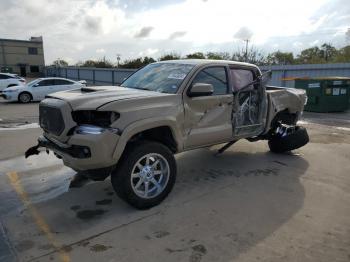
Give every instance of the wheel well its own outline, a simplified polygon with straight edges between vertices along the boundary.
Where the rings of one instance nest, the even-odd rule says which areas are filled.
[[[297,121],[297,118],[298,114],[296,113],[290,113],[288,109],[286,109],[277,113],[271,123],[271,127],[273,127],[278,123],[276,122],[282,121],[282,123],[290,125],[295,125]]]
[[[169,126],[162,126],[158,127],[142,131],[142,132],[136,134],[130,139],[128,143],[136,141],[141,139],[146,140],[150,140],[159,142],[167,146],[174,154],[177,150],[177,144],[175,140],[172,132]]]
[[[18,99],[19,100],[20,95],[24,93],[26,93],[30,95],[32,101],[33,97],[31,93],[27,91],[24,91],[20,93],[19,92]]]

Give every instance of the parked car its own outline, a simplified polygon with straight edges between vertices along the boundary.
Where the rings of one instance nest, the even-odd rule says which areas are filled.
[[[2,92],[5,88],[13,86],[21,85],[25,84],[26,80],[23,78],[22,78],[15,74],[7,73],[0,73],[0,92]]]
[[[110,174],[112,184],[118,196],[136,208],[145,209],[159,204],[171,191],[175,182],[177,169],[174,154],[194,149],[225,143],[218,153],[222,153],[240,139],[246,139],[250,141],[267,140],[271,151],[276,152],[284,152],[298,148],[308,143],[309,138],[305,128],[297,125],[306,101],[305,90],[266,86],[266,80],[256,65],[229,61],[201,60],[178,60],[158,62],[150,64],[136,72],[123,82],[120,87],[91,87],[78,90],[55,93],[50,95],[39,104],[40,125],[44,131],[43,136],[39,137],[37,145],[27,150],[26,157],[38,153],[39,147],[52,150],[58,158],[62,159],[65,165],[75,170],[80,174],[94,180],[105,180]]]
[[[51,93],[68,90],[80,88],[86,86],[86,81],[82,80],[83,81],[74,81],[69,79],[63,78],[52,77],[48,78],[40,78],[32,81],[25,85],[12,86],[4,89],[2,94],[5,99],[9,101],[18,101],[23,103],[27,103],[31,101],[40,101],[45,98],[45,96]]]

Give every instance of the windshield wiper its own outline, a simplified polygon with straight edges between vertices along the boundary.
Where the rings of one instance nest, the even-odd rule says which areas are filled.
[[[154,91],[150,89],[145,87],[135,87],[135,89],[145,90],[152,91]]]
[[[130,86],[121,86],[124,87],[128,88],[137,89],[143,90],[154,91],[150,89],[145,87]]]

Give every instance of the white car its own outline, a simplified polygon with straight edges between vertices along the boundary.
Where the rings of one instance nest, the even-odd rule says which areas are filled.
[[[0,92],[4,90],[5,88],[13,86],[21,85],[25,84],[26,80],[23,78],[22,78],[15,74],[5,73],[0,73]]]
[[[40,78],[32,81],[25,85],[14,86],[3,89],[2,95],[6,100],[11,101],[18,101],[23,103],[27,103],[31,101],[40,101],[44,99],[46,95],[56,92],[68,90],[81,88],[86,86],[86,81],[82,80],[83,81],[74,81],[69,79],[63,78],[52,77],[50,78]]]

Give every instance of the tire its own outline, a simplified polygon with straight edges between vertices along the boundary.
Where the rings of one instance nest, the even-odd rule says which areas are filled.
[[[295,132],[283,137],[275,136],[269,139],[268,143],[270,150],[271,151],[277,153],[281,153],[293,150],[301,147],[305,145],[309,142],[309,137],[307,131],[304,127],[296,126],[295,128]]]
[[[23,93],[20,93],[18,97],[18,101],[22,103],[29,103],[32,99],[32,95],[30,93],[26,92],[21,92]]]
[[[112,172],[111,179],[112,186],[119,197],[134,207],[141,210],[150,208],[157,205],[163,201],[171,191],[174,185],[176,178],[176,161],[171,151],[164,145],[160,143],[151,141],[140,141],[128,145],[116,169]],[[146,193],[146,188],[148,188],[148,193]],[[146,163],[148,157],[148,165]]]

